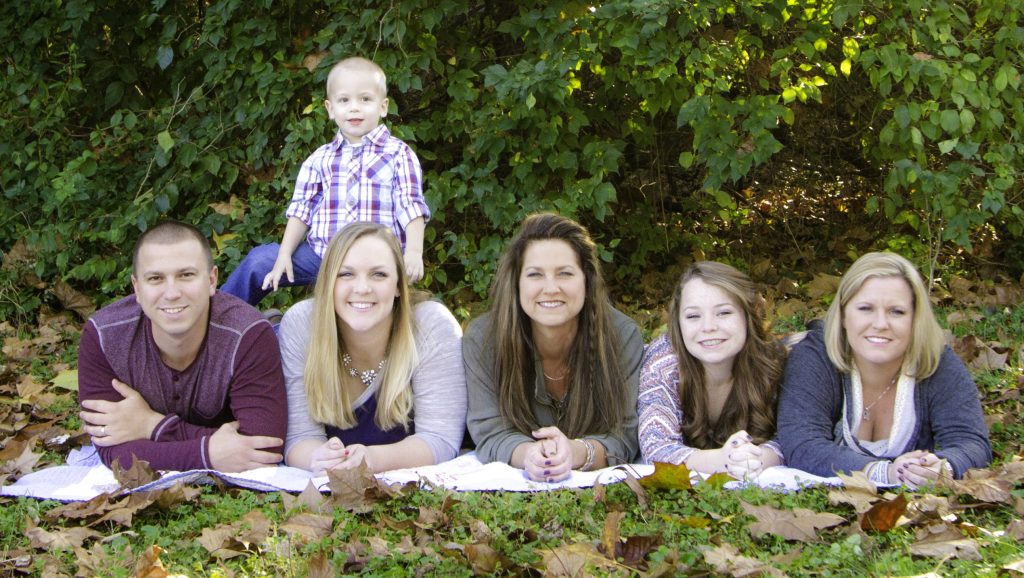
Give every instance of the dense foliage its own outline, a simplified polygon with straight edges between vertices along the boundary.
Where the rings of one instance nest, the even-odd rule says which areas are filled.
[[[0,42],[6,48],[0,95],[0,246],[7,255],[0,277],[0,314],[31,312],[59,280],[106,299],[126,291],[128,250],[138,233],[165,215],[197,223],[216,240],[221,268],[229,272],[250,247],[279,238],[292,181],[303,158],[332,135],[322,104],[326,70],[338,58],[358,52],[373,58],[389,73],[392,132],[414,145],[425,167],[428,201],[435,213],[427,238],[428,287],[439,293],[473,299],[484,292],[503,241],[526,213],[547,208],[577,217],[592,227],[618,281],[635,281],[646,268],[666,266],[695,251],[741,261],[752,241],[787,239],[813,249],[839,241],[839,254],[889,246],[926,265],[959,246],[1019,268],[1024,256],[1022,194],[1024,99],[1020,92],[1024,31],[1020,4],[1001,0],[672,1],[624,0],[600,4],[407,0],[402,2],[120,1],[5,2],[0,9]],[[852,224],[867,225],[871,234],[844,240]]]

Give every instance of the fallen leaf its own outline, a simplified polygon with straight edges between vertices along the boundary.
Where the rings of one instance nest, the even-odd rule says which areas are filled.
[[[325,51],[318,51],[320,52],[311,53],[304,57],[303,61],[303,65],[309,72],[313,73],[320,63],[329,53]]]
[[[157,545],[153,545],[141,553],[136,562],[133,576],[136,578],[166,578],[168,575],[158,555],[164,550]]]
[[[50,289],[60,302],[65,309],[72,311],[79,315],[82,320],[86,320],[95,312],[96,308],[95,304],[85,295],[78,291],[62,280],[59,280],[50,287]]]
[[[626,476],[623,481],[634,494],[637,498],[640,509],[646,511],[648,508],[648,501],[646,491],[636,476],[628,469],[623,468],[624,473],[625,472]]]
[[[42,392],[46,389],[46,384],[36,381],[29,373],[22,376],[17,385],[18,396],[25,400],[30,400],[38,394]]]
[[[628,566],[636,568],[644,568],[647,564],[647,559],[651,552],[658,548],[662,543],[662,538],[659,536],[630,536],[621,541],[616,545],[615,558],[620,559]]]
[[[329,557],[323,552],[317,552],[307,559],[307,578],[332,578],[338,574],[334,568]]]
[[[960,558],[977,561],[981,560],[978,544],[975,540],[964,537],[960,531],[949,524],[942,523],[923,527],[917,534],[918,540],[910,546],[910,552],[915,555],[936,558]]]
[[[330,535],[333,528],[333,517],[325,515],[312,513],[300,513],[288,519],[285,523],[280,526],[281,531],[294,538],[297,536],[306,542],[315,541]]]
[[[324,513],[330,509],[327,505],[327,500],[310,479],[305,489],[298,496],[294,497],[287,493],[282,493],[282,500],[285,510],[288,511],[300,506],[305,506],[309,511],[317,513]]]
[[[59,372],[51,381],[51,382],[55,387],[69,391],[76,392],[78,391],[78,369],[66,369]]]
[[[1024,541],[1024,521],[1017,519],[1013,519],[1007,526],[1005,531],[1006,535],[1019,542]]]
[[[692,489],[689,469],[683,464],[678,465],[661,462],[654,462],[655,469],[653,473],[639,479],[640,484],[645,488],[652,489]]]
[[[877,486],[861,471],[855,471],[851,476],[841,472],[837,473],[843,483],[843,487],[830,489],[828,495],[829,503],[834,506],[845,504],[851,505],[859,515],[870,510],[873,504],[882,498],[878,495]]]
[[[817,539],[817,530],[834,526],[844,523],[845,519],[835,514],[814,512],[803,508],[796,508],[792,510],[781,510],[768,506],[755,506],[741,501],[741,505],[746,513],[756,518],[757,522],[750,525],[748,529],[754,537],[766,534],[773,534],[791,540],[808,542]]]
[[[952,482],[952,488],[957,496],[967,495],[988,503],[994,503],[1013,504],[1013,498],[1011,494],[1012,482],[1000,478],[970,479],[965,477],[965,479]]]
[[[866,531],[881,532],[887,532],[897,525],[897,522],[907,509],[908,502],[902,493],[892,500],[882,501],[875,504],[866,512],[862,516],[860,520],[860,528]]]
[[[740,555],[737,549],[731,544],[725,543],[720,546],[703,551],[704,561],[718,573],[725,574],[738,578],[767,575],[777,577],[782,577],[786,576],[782,571],[766,563],[756,559]]]
[[[817,272],[814,276],[811,281],[806,284],[807,295],[813,300],[819,299],[825,296],[830,296],[835,294],[839,284],[840,277]]]
[[[603,530],[599,551],[603,552],[608,557],[614,559],[617,548],[620,542],[620,526],[625,514],[621,511],[612,511],[607,514]]]
[[[377,500],[372,491],[377,485],[377,481],[364,463],[356,468],[345,470],[328,470],[329,486],[331,493],[331,504],[354,513],[365,513],[371,511],[373,505]]]
[[[493,535],[486,523],[478,519],[473,519],[470,523],[470,531],[473,538],[476,542],[488,543],[492,539]]]
[[[542,565],[545,577],[566,577],[588,576],[597,571],[609,571],[621,568],[619,564],[603,556],[591,545],[576,543],[572,544],[564,544],[553,549],[544,555]]]
[[[95,542],[89,550],[82,548],[75,548],[74,553],[77,565],[77,569],[76,576],[98,576],[111,574],[112,568],[117,566],[107,553],[103,546],[99,542]]]
[[[154,481],[160,477],[149,466],[147,461],[137,459],[133,456],[130,467],[126,470],[122,468],[119,460],[115,460],[111,467],[114,477],[121,486],[122,489],[132,489]]]
[[[1002,569],[1007,571],[1010,575],[1015,577],[1024,576],[1024,558],[1007,564],[1003,566],[1002,565]]]
[[[489,545],[481,543],[475,543],[464,546],[463,552],[476,575],[489,574],[493,574],[500,568],[508,570],[515,567],[514,562],[503,554],[499,552]]]
[[[948,522],[952,522],[956,520],[956,516],[953,511],[950,497],[927,494],[912,500],[909,504],[907,508],[906,516],[911,519],[911,523],[918,524],[925,521],[942,520]]]
[[[25,444],[20,455],[16,458],[7,461],[0,466],[0,473],[20,476],[32,472],[44,454],[34,452],[35,438]]]
[[[74,527],[64,528],[51,532],[35,525],[29,518],[26,522],[25,534],[29,539],[30,547],[49,551],[70,550],[81,547],[85,540],[103,536],[98,532],[86,527]]]
[[[221,559],[229,559],[243,554],[253,546],[265,542],[270,533],[271,523],[260,510],[252,510],[242,520],[210,528],[204,528],[198,541],[211,554]]]

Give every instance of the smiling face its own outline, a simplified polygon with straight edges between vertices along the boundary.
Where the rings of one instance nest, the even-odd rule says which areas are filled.
[[[724,368],[730,371],[734,360],[746,344],[747,334],[747,323],[744,313],[735,300],[728,292],[699,278],[692,278],[682,289],[680,297],[680,313],[678,321],[684,345],[689,353],[706,368]]]
[[[898,370],[911,343],[914,312],[913,294],[910,286],[904,278],[896,276],[868,278],[843,307],[843,327],[857,367],[864,373],[867,365],[873,365],[882,370],[893,373]]]
[[[381,83],[379,73],[368,68],[351,66],[340,68],[332,72],[328,82],[328,97],[325,104],[329,117],[336,123],[345,139],[351,144],[359,144],[363,136],[367,134],[379,125],[380,119],[386,116],[389,102]]]
[[[136,298],[147,318],[151,321],[154,339],[162,350],[169,351],[172,347],[179,348],[182,344],[193,345],[198,348],[205,335],[209,313],[210,299],[215,293],[218,275],[217,268],[209,265],[205,251],[195,239],[185,239],[174,243],[146,243],[139,247],[136,262],[136,272],[131,278]]]
[[[397,266],[391,248],[381,239],[370,234],[356,240],[351,246],[342,262],[334,288],[334,307],[337,318],[351,334],[370,334],[390,331],[396,299],[399,295]]]
[[[578,315],[583,307],[586,291],[585,278],[577,256],[571,245],[565,241],[552,239],[529,242],[523,254],[523,264],[519,279],[519,297],[520,305],[535,327],[540,326],[553,329],[575,326]]]

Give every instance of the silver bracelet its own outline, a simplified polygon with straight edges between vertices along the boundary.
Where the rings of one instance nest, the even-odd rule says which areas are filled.
[[[579,469],[582,471],[588,471],[593,464],[596,452],[596,451],[592,443],[588,440],[581,438],[577,438],[576,441],[583,443],[586,449],[586,456],[585,461]]]

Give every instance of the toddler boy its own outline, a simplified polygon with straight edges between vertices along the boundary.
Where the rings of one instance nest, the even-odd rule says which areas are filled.
[[[396,138],[379,122],[389,111],[385,74],[379,66],[366,58],[352,57],[336,63],[328,75],[326,110],[339,129],[334,140],[318,148],[303,164],[297,177],[294,193],[286,212],[288,220],[281,244],[260,245],[250,252],[222,287],[222,291],[235,295],[254,305],[277,286],[312,285],[329,242],[340,229],[351,222],[370,221],[389,226],[402,244],[406,271],[412,283],[423,277],[422,257],[424,226],[430,214],[422,193],[422,175],[418,158],[408,145]]]

